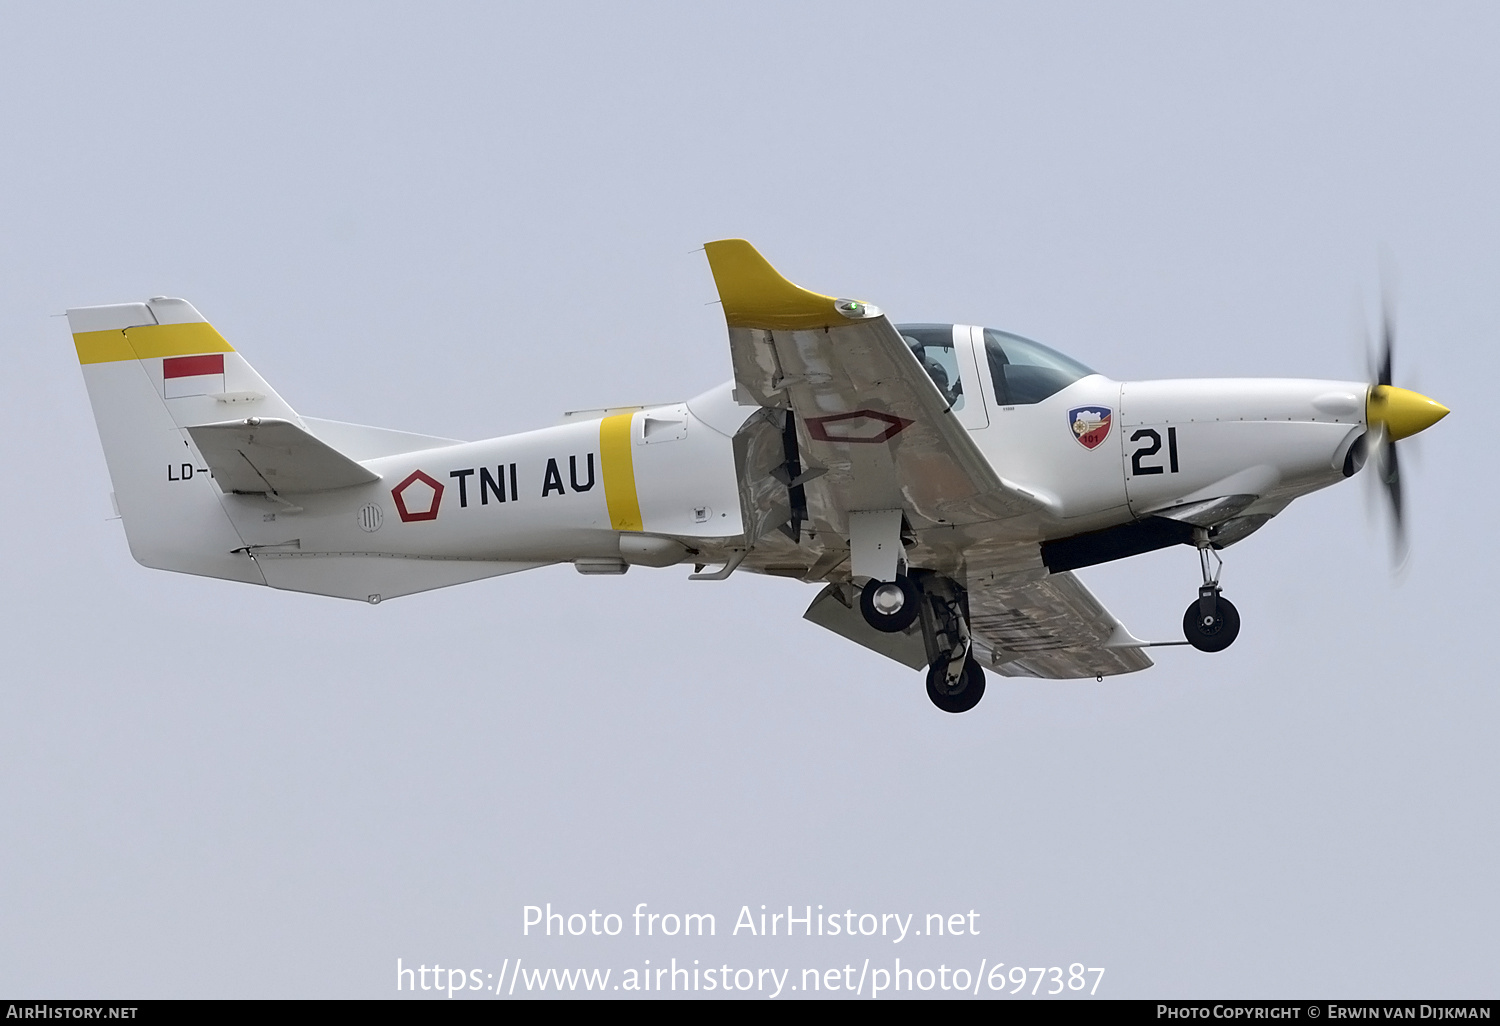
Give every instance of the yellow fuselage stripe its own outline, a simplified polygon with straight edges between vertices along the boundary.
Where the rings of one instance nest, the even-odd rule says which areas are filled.
[[[631,426],[633,414],[628,413],[602,418],[600,426],[600,440],[602,472],[607,504],[612,528],[618,531],[642,531],[643,526],[634,476]]]
[[[235,351],[209,323],[198,322],[185,324],[151,325],[102,331],[84,332],[74,334],[75,347],[81,364],[99,363]]]

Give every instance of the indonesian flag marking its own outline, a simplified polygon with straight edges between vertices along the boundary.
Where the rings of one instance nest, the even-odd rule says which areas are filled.
[[[163,360],[164,395],[167,399],[199,395],[221,393],[225,391],[224,376],[224,357],[222,353],[204,355],[167,358]]]

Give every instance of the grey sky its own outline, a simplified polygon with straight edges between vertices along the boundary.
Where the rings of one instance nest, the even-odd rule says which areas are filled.
[[[870,959],[1106,967],[1107,996],[1494,996],[1497,976],[1496,693],[1492,674],[1495,345],[1500,316],[1497,14],[1493,5],[760,5],[723,5],[9,5],[0,18],[0,332],[10,364],[0,384],[8,484],[0,505],[7,660],[0,687],[0,994],[49,996],[389,996],[396,961],[492,970],[504,959],[621,968],[672,958],[802,968]],[[794,282],[875,301],[897,319],[985,323],[1030,335],[1113,376],[1364,376],[1358,319],[1375,311],[1382,252],[1397,272],[1398,378],[1455,410],[1407,451],[1413,563],[1397,585],[1359,480],[1304,499],[1226,556],[1225,587],[1245,617],[1240,641],[1221,656],[1166,650],[1153,670],[1103,684],[992,681],[984,703],[960,718],[930,708],[919,676],[800,621],[815,588],[745,575],[702,585],[675,568],[591,580],[559,567],[370,606],[145,571],[129,559],[62,309],[172,294],[189,298],[301,413],[471,439],[544,425],[566,409],[685,398],[729,377],[727,344],[701,242],[748,237]],[[980,911],[981,936],[903,942],[726,938],[741,904],[907,913]],[[1182,548],[1081,574],[1137,635],[1174,637],[1198,582],[1194,553]],[[563,910],[715,912],[714,941],[523,939],[521,906],[549,902]]]

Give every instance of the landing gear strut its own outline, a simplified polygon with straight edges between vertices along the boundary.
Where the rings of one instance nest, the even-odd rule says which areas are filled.
[[[924,637],[931,662],[926,682],[929,698],[941,711],[960,714],[971,709],[982,699],[985,688],[985,674],[972,653],[972,640],[968,625],[966,599],[960,587],[945,577],[924,574],[921,579],[922,591],[921,611]]]
[[[1240,617],[1234,605],[1222,596],[1219,578],[1223,563],[1210,545],[1207,529],[1197,528],[1194,532],[1194,539],[1199,551],[1203,580],[1198,599],[1185,610],[1183,625],[1185,637],[1192,646],[1201,651],[1217,652],[1228,648],[1237,637],[1240,627]]]

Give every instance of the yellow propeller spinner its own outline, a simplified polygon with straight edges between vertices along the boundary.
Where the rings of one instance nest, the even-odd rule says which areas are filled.
[[[1395,441],[1421,432],[1446,416],[1451,411],[1438,402],[1413,391],[1393,386],[1376,384],[1370,387],[1367,397],[1367,422],[1371,427],[1382,426],[1388,440]]]

